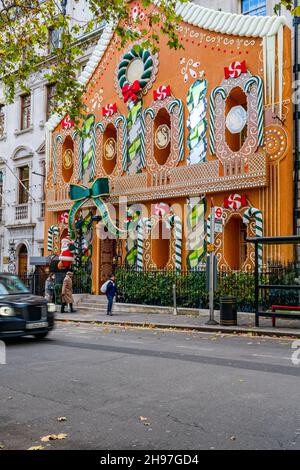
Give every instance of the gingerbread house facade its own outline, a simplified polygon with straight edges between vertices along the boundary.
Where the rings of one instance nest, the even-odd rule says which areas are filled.
[[[46,252],[60,255],[62,239],[70,236],[85,262],[89,262],[93,280],[93,291],[98,292],[102,281],[118,262],[140,269],[197,269],[205,259],[206,245],[210,238],[210,200],[223,209],[223,221],[215,241],[219,269],[253,270],[253,249],[246,242],[246,236],[288,235],[292,234],[292,162],[293,128],[291,79],[292,73],[290,31],[282,17],[250,17],[211,10],[187,2],[177,8],[183,19],[177,29],[184,49],[171,51],[162,36],[158,53],[143,49],[139,40],[122,48],[112,25],[108,25],[80,79],[85,88],[84,99],[87,109],[83,136],[78,135],[68,117],[53,116],[47,125],[47,165],[45,238]],[[141,32],[146,12],[138,1],[130,3],[131,17],[129,26]],[[286,260],[290,257],[289,249],[278,246],[267,249],[260,255],[262,264],[272,260]],[[97,226],[96,214],[100,214],[101,220]]]

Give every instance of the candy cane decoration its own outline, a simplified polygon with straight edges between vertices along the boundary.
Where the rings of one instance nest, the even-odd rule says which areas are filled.
[[[189,154],[188,161],[190,165],[202,162],[206,160],[207,142],[206,134],[207,130],[207,119],[206,121],[207,103],[206,95],[207,89],[207,81],[204,79],[195,81],[190,87],[187,98],[187,102],[189,113],[189,117],[187,122],[187,126],[189,130],[188,141]]]
[[[210,98],[210,147],[210,151],[211,155],[215,155],[215,100],[217,95],[220,94],[223,100],[225,100],[227,95],[227,94],[226,90],[222,87],[216,87],[212,92]]]
[[[168,219],[168,225],[167,225],[169,229],[173,227],[174,228],[175,244],[175,270],[177,271],[181,271],[182,263],[182,222],[179,216],[172,214]]]
[[[57,170],[56,166],[57,162],[57,147],[58,141],[62,146],[63,142],[63,139],[61,135],[59,134],[55,137],[54,141],[53,158],[53,180],[54,184],[56,184],[57,176]]]
[[[57,226],[53,225],[51,225],[48,230],[47,247],[47,248],[49,252],[53,252],[54,246],[53,248],[54,242],[54,236],[58,236],[59,234],[59,229]]]
[[[178,123],[179,127],[178,148],[178,160],[183,162],[184,158],[184,127],[183,112],[184,112],[183,108],[183,104],[181,100],[177,99],[173,101],[172,101],[169,106],[169,110],[170,114],[173,114],[175,108],[178,107]]]
[[[122,168],[124,172],[126,171],[127,167],[127,122],[125,116],[121,115],[121,116],[117,118],[115,122],[116,128],[119,128],[120,124],[123,123],[123,138],[122,157]]]
[[[188,223],[187,250],[188,248],[187,263],[189,269],[196,269],[205,254],[206,250],[205,239],[205,218],[206,204],[205,199],[201,199],[198,197],[189,199],[188,204]]]
[[[243,223],[247,225],[250,223],[250,219],[255,216],[255,231],[256,237],[262,237],[263,235],[263,219],[262,212],[258,209],[252,207],[248,209],[244,212],[243,219]],[[262,267],[263,259],[263,248],[262,244],[258,244],[258,264],[260,268]]]
[[[142,125],[142,121],[141,117],[142,113],[142,101],[138,100],[136,103],[132,103],[132,100],[129,104],[129,113],[127,119],[127,125],[128,159],[128,165],[127,170],[128,174],[135,174],[140,172],[143,167],[143,160],[141,143]]]
[[[143,269],[143,261],[144,241],[144,234],[146,229],[146,233],[149,233],[152,227],[152,221],[148,218],[144,218],[142,219],[141,219],[138,225],[137,247],[137,269],[140,271],[144,270]]]
[[[264,105],[263,84],[262,79],[258,76],[252,76],[246,83],[244,87],[245,93],[249,93],[253,84],[257,85],[257,107],[258,119],[257,123],[258,127],[258,146],[263,146],[264,144]]]

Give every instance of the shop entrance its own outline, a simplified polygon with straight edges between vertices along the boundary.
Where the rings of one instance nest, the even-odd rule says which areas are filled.
[[[112,239],[105,239],[101,240],[100,247],[100,281],[99,285],[101,286],[108,278],[114,271],[115,267],[116,247],[116,240]]]

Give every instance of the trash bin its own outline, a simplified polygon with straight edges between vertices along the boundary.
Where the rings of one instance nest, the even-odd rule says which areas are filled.
[[[226,326],[236,326],[237,324],[237,301],[235,297],[231,296],[225,296],[220,298],[220,324]]]

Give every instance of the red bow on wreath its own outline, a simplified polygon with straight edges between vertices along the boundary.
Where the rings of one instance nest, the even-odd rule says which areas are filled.
[[[140,84],[138,80],[136,80],[132,85],[126,84],[123,86],[122,90],[123,98],[125,103],[130,99],[134,102],[136,101],[138,97],[137,94],[140,90],[141,89]]]

